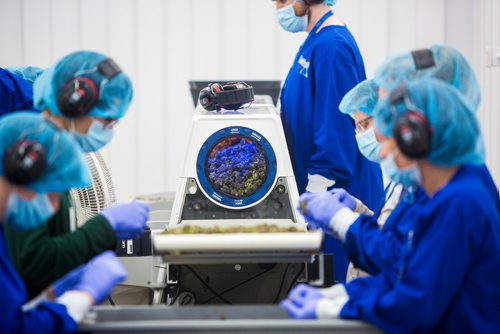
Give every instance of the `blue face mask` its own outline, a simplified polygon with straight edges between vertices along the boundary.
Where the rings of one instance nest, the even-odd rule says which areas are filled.
[[[360,151],[366,158],[373,162],[380,163],[381,157],[380,159],[379,153],[381,148],[380,144],[376,139],[374,129],[372,126],[370,129],[362,133],[356,135],[357,144]]]
[[[84,152],[95,152],[106,145],[113,137],[113,130],[105,127],[98,120],[94,119],[87,133],[88,134],[81,134],[77,132],[73,129],[71,133]]]
[[[404,186],[415,186],[421,184],[421,174],[419,169],[416,163],[406,168],[399,168],[395,161],[395,155],[391,153],[386,158],[382,159],[381,164],[382,168],[389,178],[395,182],[403,185]]]
[[[45,223],[54,213],[54,209],[47,194],[37,194],[32,200],[23,199],[17,192],[13,191],[10,195],[7,201],[4,222],[10,225],[13,229],[24,230],[34,229]]]
[[[296,16],[294,11],[293,4],[287,6],[276,11],[276,15],[279,23],[284,30],[294,33],[299,32],[305,31],[308,23],[308,19],[307,15],[300,17]]]

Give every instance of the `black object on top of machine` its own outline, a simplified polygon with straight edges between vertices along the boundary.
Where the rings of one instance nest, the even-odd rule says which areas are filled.
[[[218,83],[211,83],[200,91],[199,98],[199,102],[204,109],[208,111],[219,111],[222,109],[235,110],[247,107],[254,101],[254,96],[253,87],[243,82],[230,82],[223,85]]]

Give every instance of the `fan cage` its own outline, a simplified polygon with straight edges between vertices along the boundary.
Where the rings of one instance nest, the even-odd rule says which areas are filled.
[[[96,215],[102,210],[116,202],[116,198],[113,184],[110,172],[101,154],[97,152],[86,153],[86,160],[92,176],[92,185],[86,188],[71,189],[70,194],[76,210],[76,222],[77,226],[83,225],[87,220]]]

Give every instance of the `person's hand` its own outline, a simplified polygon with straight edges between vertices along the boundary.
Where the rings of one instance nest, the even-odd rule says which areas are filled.
[[[300,284],[292,290],[288,296],[288,298],[284,300],[280,303],[280,307],[287,311],[290,316],[295,319],[316,319],[317,317],[316,311],[317,305],[320,300],[324,298],[322,293],[316,288],[311,287],[305,284]]]
[[[105,217],[119,238],[127,239],[140,236],[140,235],[147,226],[147,222],[149,218],[149,213],[150,209],[148,204],[136,201],[126,203],[116,204],[101,211],[101,215]]]
[[[311,286],[307,284],[301,283],[295,287],[291,290],[287,298],[293,300],[300,300],[304,298],[324,297],[320,289]]]
[[[81,276],[85,269],[85,265],[81,265],[50,285],[46,292],[46,296],[48,300],[54,300],[59,297],[65,292],[74,288],[80,280]]]
[[[338,201],[346,206],[353,211],[355,211],[357,206],[357,202],[355,198],[348,193],[345,189],[337,188],[330,190],[330,192],[336,197]]]
[[[332,217],[339,211],[346,206],[337,199],[338,195],[331,192],[327,192],[323,193],[305,193],[300,196],[298,209],[311,227],[316,227],[325,231],[326,232],[330,230],[329,224]]]
[[[114,287],[119,283],[123,281],[127,278],[127,273],[125,269],[114,253],[111,251],[107,251],[93,258],[84,268],[79,281],[72,290],[77,290],[86,292],[93,298],[95,303],[98,304],[102,302],[111,292]]]

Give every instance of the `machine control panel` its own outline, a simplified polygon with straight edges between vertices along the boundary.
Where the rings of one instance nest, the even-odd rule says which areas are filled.
[[[215,204],[204,195],[197,184],[195,179],[189,179],[187,183],[185,201],[181,217],[181,220],[198,220],[251,219],[289,219],[295,222],[293,211],[288,196],[288,186],[285,178],[280,177],[271,193],[260,203],[250,208],[237,210],[226,209]]]

